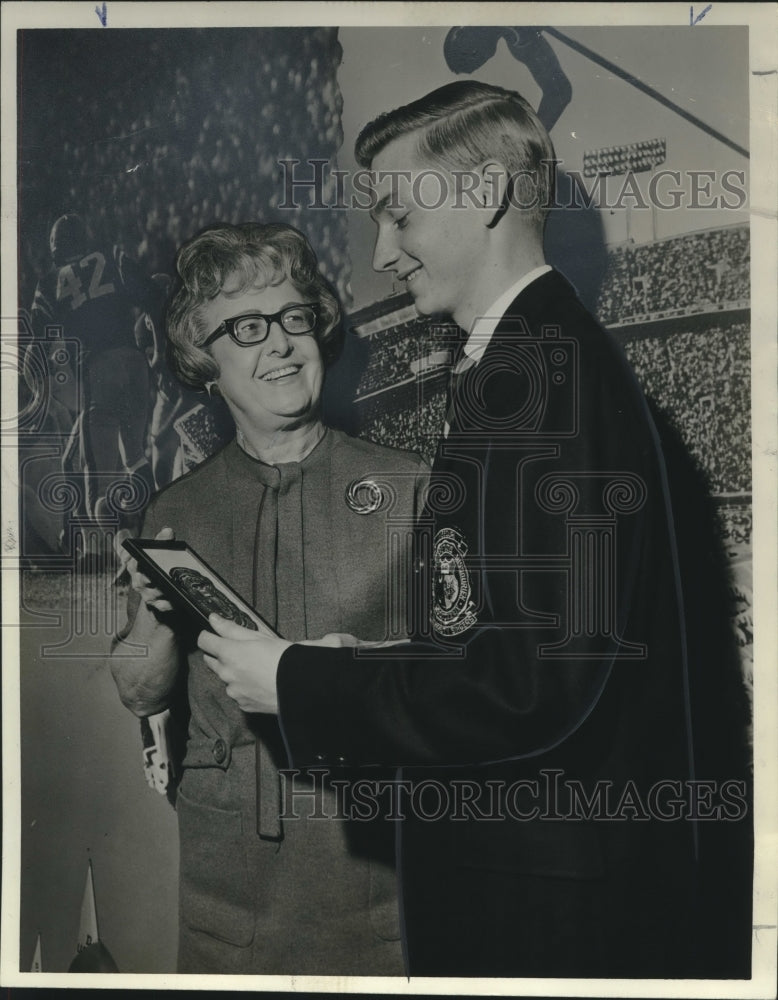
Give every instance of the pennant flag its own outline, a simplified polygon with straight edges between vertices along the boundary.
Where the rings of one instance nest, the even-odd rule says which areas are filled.
[[[140,722],[143,751],[143,765],[147,783],[161,795],[166,795],[171,778],[176,778],[175,770],[169,749],[168,730],[170,723],[170,711],[166,709],[161,713],[141,718]]]
[[[114,960],[105,946],[99,939],[92,866],[91,859],[89,860],[84,893],[82,902],[77,943],[77,953],[69,967],[68,972],[103,973],[119,972]]]
[[[38,934],[33,958],[30,971],[34,973],[42,972],[41,945],[41,937],[40,932]]]
[[[81,951],[98,940],[99,938],[94,890],[92,864],[90,858],[88,865],[85,888],[82,902],[77,943],[77,952]]]

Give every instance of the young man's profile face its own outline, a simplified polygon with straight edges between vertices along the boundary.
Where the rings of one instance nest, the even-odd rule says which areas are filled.
[[[374,193],[377,206],[371,214],[378,228],[373,263],[376,271],[392,271],[406,284],[421,314],[441,313],[451,316],[462,326],[469,314],[483,265],[488,231],[484,223],[489,220],[483,210],[474,206],[472,197],[462,193],[462,182],[444,170],[422,162],[416,153],[417,135],[410,133],[391,141],[373,159],[371,169],[375,174]]]

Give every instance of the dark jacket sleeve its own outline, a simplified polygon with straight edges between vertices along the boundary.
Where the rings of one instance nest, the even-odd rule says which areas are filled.
[[[281,658],[277,679],[280,718],[292,766],[326,763],[351,766],[480,763],[536,753],[552,747],[570,735],[596,704],[610,672],[609,662],[521,662],[514,632],[496,627],[479,630],[456,657],[444,656],[431,644],[414,643],[401,647],[403,656],[376,656],[347,649],[327,649],[298,645],[289,646]]]

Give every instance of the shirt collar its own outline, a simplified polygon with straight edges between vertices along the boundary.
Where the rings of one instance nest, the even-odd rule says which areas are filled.
[[[539,277],[552,270],[550,265],[544,264],[525,274],[506,290],[481,317],[477,317],[463,348],[463,352],[455,368],[457,373],[480,361],[502,317],[515,298]]]

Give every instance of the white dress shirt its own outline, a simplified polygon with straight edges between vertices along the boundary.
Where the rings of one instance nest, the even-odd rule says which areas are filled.
[[[462,352],[453,370],[453,375],[458,375],[479,362],[487,348],[497,326],[508,308],[518,295],[534,281],[553,269],[547,264],[538,267],[527,273],[511,285],[492,305],[482,316],[476,317]],[[447,438],[450,428],[448,415],[443,427],[443,436]]]
[[[546,264],[538,267],[527,273],[507,289],[482,316],[476,318],[455,369],[455,373],[459,374],[481,359],[499,322],[510,305],[520,293],[539,277],[552,270],[551,266]]]

